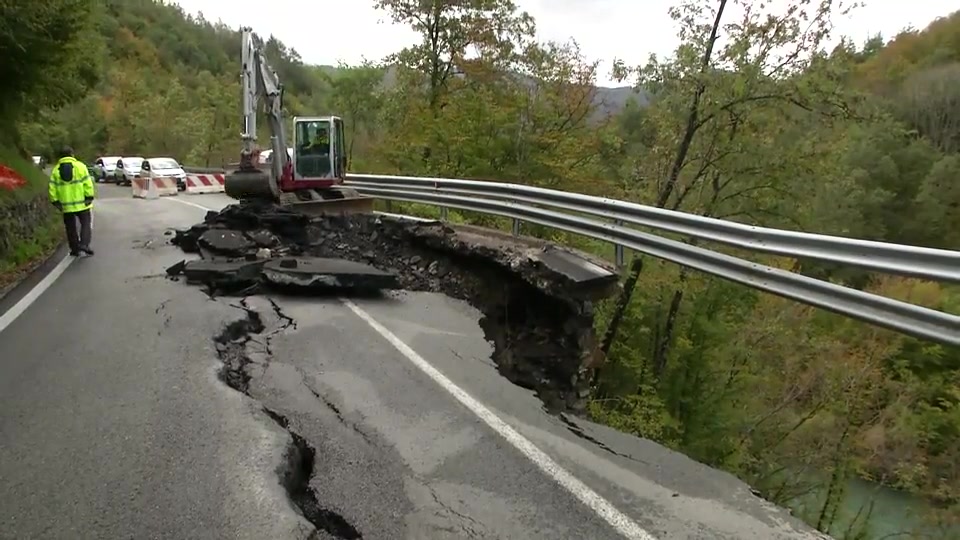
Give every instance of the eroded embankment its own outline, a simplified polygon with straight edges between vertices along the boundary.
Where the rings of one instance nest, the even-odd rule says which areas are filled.
[[[592,300],[612,293],[616,283],[616,276],[587,290],[577,287],[567,275],[544,264],[540,257],[547,247],[468,230],[456,230],[436,222],[420,223],[374,215],[312,218],[273,206],[235,206],[209,213],[204,223],[177,233],[172,242],[185,251],[199,253],[206,259],[271,257],[300,256],[334,257],[365,263],[377,268],[394,272],[403,289],[439,292],[468,302],[482,313],[481,327],[494,347],[493,359],[501,373],[511,382],[535,391],[550,411],[581,411],[589,380],[587,371],[596,358]],[[257,273],[248,267],[235,272],[208,274],[197,281],[204,282],[210,294],[252,294],[264,286]],[[208,231],[229,232],[226,242],[209,242]]]

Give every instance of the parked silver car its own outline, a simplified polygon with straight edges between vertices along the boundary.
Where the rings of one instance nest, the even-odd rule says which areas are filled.
[[[119,185],[131,185],[133,180],[140,176],[142,165],[144,161],[143,157],[128,156],[120,158],[116,163],[116,168],[114,174],[115,182]]]

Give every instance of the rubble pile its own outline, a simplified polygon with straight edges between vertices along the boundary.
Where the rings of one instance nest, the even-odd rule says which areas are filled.
[[[439,222],[417,222],[375,214],[311,217],[273,205],[261,203],[230,206],[219,212],[208,212],[204,222],[176,232],[171,242],[186,252],[200,254],[200,259],[178,263],[166,271],[172,277],[183,276],[190,282],[204,285],[210,295],[250,295],[267,288],[303,293],[333,289],[342,295],[346,289],[358,292],[389,289],[439,292],[468,302],[483,314],[480,324],[494,348],[493,358],[502,374],[516,384],[535,390],[550,410],[581,410],[587,387],[586,369],[596,361],[592,303],[616,291],[616,275],[584,287],[563,270],[565,251],[465,227],[452,228]]]

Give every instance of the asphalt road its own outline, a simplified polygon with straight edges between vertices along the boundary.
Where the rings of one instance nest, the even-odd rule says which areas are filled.
[[[786,513],[753,496],[743,483],[654,444],[576,420],[593,442],[573,433],[561,419],[544,413],[536,397],[498,376],[472,307],[436,294],[401,293],[388,300],[274,298],[248,297],[247,306],[261,314],[267,327],[258,339],[271,353],[260,357],[246,397],[228,387],[215,376],[220,366],[212,339],[227,323],[247,316],[234,299],[210,300],[198,289],[162,278],[162,270],[184,256],[166,243],[165,228],[192,225],[205,211],[231,203],[224,195],[187,195],[152,201],[130,199],[129,189],[102,185],[95,212],[95,257],[75,261],[25,312],[0,333],[0,538],[205,538],[270,539],[307,538],[314,528],[291,502],[277,475],[295,432],[315,451],[312,486],[320,515],[333,524],[318,538],[349,538],[355,530],[365,539],[528,538],[798,539],[819,537]],[[288,425],[282,428],[264,409]]]

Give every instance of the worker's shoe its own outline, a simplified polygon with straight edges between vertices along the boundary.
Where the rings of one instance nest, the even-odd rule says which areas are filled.
[[[94,255],[94,251],[89,247],[84,247],[79,250],[89,256],[93,256]]]
[[[77,257],[78,257],[81,255],[80,251],[70,251],[70,256]]]

